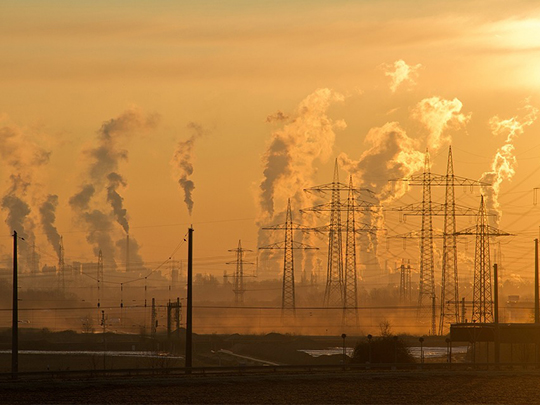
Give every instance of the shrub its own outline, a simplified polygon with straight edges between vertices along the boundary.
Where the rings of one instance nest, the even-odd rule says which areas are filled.
[[[371,363],[394,363],[397,358],[397,363],[414,363],[414,358],[409,352],[402,338],[398,336],[384,335],[382,336],[371,338],[371,342],[367,339],[356,344],[353,357],[351,360],[352,363],[364,363],[369,362],[371,356]]]

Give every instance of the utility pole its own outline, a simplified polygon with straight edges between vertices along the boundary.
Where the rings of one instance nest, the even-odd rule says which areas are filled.
[[[157,330],[157,314],[156,307],[155,298],[152,298],[151,317],[151,335],[152,339],[155,339]]]
[[[12,378],[17,380],[18,376],[18,252],[17,243],[18,237],[16,231],[14,231],[13,236],[13,286],[12,299],[13,297],[12,306]]]
[[[105,311],[101,309],[101,318],[102,334],[102,338],[104,346],[103,357],[103,368],[105,371],[106,367],[106,354],[107,350],[106,329],[106,322]]]
[[[538,239],[534,239],[535,249],[535,292],[534,296],[535,302],[535,324],[540,324],[540,311],[539,288],[539,243]]]
[[[282,316],[296,316],[294,269],[294,249],[318,249],[318,248],[294,241],[293,234],[295,230],[308,231],[313,229],[300,225],[293,222],[290,199],[288,199],[286,218],[285,223],[273,226],[261,228],[264,230],[284,230],[284,242],[278,242],[267,246],[259,247],[259,249],[277,249],[284,250],[284,259],[282,289]]]
[[[103,292],[103,284],[104,272],[103,257],[101,249],[100,248],[98,256],[97,273],[97,284],[98,300],[97,307],[100,308],[101,304],[101,300]]]
[[[499,310],[498,277],[498,266],[496,262],[493,266],[494,278],[494,313],[495,335],[494,341],[495,351],[494,355],[495,363],[499,363],[500,359],[500,341],[499,318]]]
[[[475,226],[456,232],[456,236],[465,235],[472,235],[476,236],[475,260],[473,294],[473,306],[472,321],[480,323],[493,323],[492,283],[491,278],[490,253],[490,245],[489,241],[490,237],[510,236],[510,234],[488,225],[487,220],[487,216],[483,194],[482,196]]]
[[[539,284],[539,243],[538,239],[535,239],[535,267],[534,271],[535,275],[535,293],[534,297],[535,301],[535,323],[536,331],[538,332],[540,321],[540,307]],[[538,342],[535,345],[536,356],[535,354],[536,359],[535,359],[538,364],[540,360],[538,355],[540,355]]]
[[[186,374],[191,374],[192,360],[192,291],[193,259],[193,229],[191,226],[188,230],[188,253],[187,276],[187,300],[186,323],[186,341],[185,360]]]

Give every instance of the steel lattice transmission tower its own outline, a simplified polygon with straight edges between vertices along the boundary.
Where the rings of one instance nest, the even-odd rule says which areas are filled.
[[[402,263],[399,269],[400,271],[400,288],[399,286],[400,303],[403,304],[411,301],[412,297],[412,278],[411,280],[412,272],[410,263],[409,259],[406,266],[403,259]]]
[[[481,196],[480,207],[477,216],[476,225],[456,233],[457,236],[464,235],[476,235],[475,260],[473,294],[473,304],[472,321],[480,323],[489,323],[493,322],[492,282],[491,277],[490,248],[489,237],[510,236],[510,234],[488,225],[487,220],[487,214],[483,196]]]
[[[355,207],[355,200],[352,176],[350,176],[347,203],[346,241],[345,257],[344,304],[343,320],[346,325],[351,323],[358,324],[358,315],[357,310],[358,304],[357,281],[356,245]]]
[[[330,221],[327,226],[316,228],[318,232],[328,232],[328,250],[327,273],[324,301],[325,306],[337,306],[345,308],[349,306],[346,296],[347,288],[346,276],[347,268],[344,272],[342,232],[349,232],[347,237],[346,254],[352,255],[354,248],[354,257],[346,257],[345,264],[350,264],[350,271],[356,273],[356,244],[353,235],[360,231],[372,231],[373,228],[363,224],[359,226],[354,220],[354,212],[374,210],[375,204],[355,199],[363,191],[373,194],[370,190],[362,188],[354,188],[351,179],[348,185],[339,182],[338,164],[336,159],[334,170],[333,182],[304,190],[307,192],[330,193],[331,197],[331,202],[308,208],[302,209],[302,212],[330,212]],[[347,212],[348,227],[343,227],[341,219],[342,212]],[[341,200],[341,191],[348,192],[348,197],[345,202]],[[353,284],[351,272],[349,287],[352,295]],[[354,302],[350,298],[348,302]]]
[[[445,196],[445,210],[443,236],[443,251],[442,264],[441,287],[440,306],[439,335],[443,335],[445,331],[445,325],[452,322],[459,323],[459,300],[458,277],[457,254],[456,227],[456,209],[454,188],[455,186],[455,177],[454,173],[452,151],[450,145],[448,155]]]
[[[251,250],[243,249],[241,245],[241,240],[239,240],[237,248],[229,250],[229,252],[236,252],[236,260],[233,262],[229,262],[226,264],[235,264],[236,266],[235,272],[233,277],[234,281],[234,286],[233,291],[235,295],[235,305],[243,305],[244,301],[244,294],[245,290],[244,285],[244,264],[250,264],[252,263],[245,262],[243,258],[245,252],[251,252]]]
[[[344,303],[343,267],[341,221],[341,212],[339,208],[341,198],[340,194],[338,166],[336,160],[331,192],[331,203],[330,220],[328,232],[328,251],[327,276],[324,299],[325,304],[328,305],[335,302]]]
[[[436,319],[436,313],[433,309],[433,300],[436,295],[435,284],[433,254],[433,216],[444,216],[443,247],[443,257],[441,281],[441,310],[438,333],[443,335],[445,326],[449,321],[459,320],[459,300],[453,297],[459,297],[458,288],[457,252],[455,236],[456,216],[476,216],[476,212],[470,208],[456,206],[455,201],[455,186],[489,186],[490,184],[454,175],[452,152],[450,146],[448,156],[447,175],[432,174],[430,170],[428,151],[426,154],[423,173],[399,180],[405,181],[414,186],[423,186],[423,197],[421,205],[415,204],[410,204],[404,207],[387,210],[408,211],[410,215],[422,215],[420,267],[420,279],[419,300],[420,313],[425,312],[431,308],[431,334],[437,334]],[[431,200],[431,186],[445,186],[445,204],[436,203]]]
[[[358,225],[355,218],[355,213],[359,211],[371,210],[375,205],[363,201],[358,205],[355,195],[358,190],[354,188],[352,174],[349,180],[349,185],[348,196],[346,204],[346,212],[347,218],[345,230],[346,234],[345,253],[343,311],[343,321],[344,325],[358,324],[358,277],[357,266],[356,243],[357,232],[374,232],[375,228],[362,224]]]
[[[261,247],[258,249],[279,249],[284,250],[283,283],[282,286],[282,315],[296,315],[295,285],[294,276],[294,250],[300,249],[305,250],[318,249],[318,248],[294,241],[293,235],[295,231],[308,231],[313,229],[300,225],[293,222],[291,206],[289,198],[287,206],[286,219],[284,224],[267,227],[263,227],[264,230],[284,230],[284,241]]]
[[[421,233],[420,256],[420,273],[419,292],[418,305],[421,310],[426,308],[426,299],[431,303],[435,298],[434,271],[433,227],[432,216],[431,183],[431,178],[429,157],[429,153],[426,151],[423,176],[422,180],[423,192],[421,218],[422,216]],[[435,314],[432,312],[432,325],[431,329],[433,335],[435,332]]]

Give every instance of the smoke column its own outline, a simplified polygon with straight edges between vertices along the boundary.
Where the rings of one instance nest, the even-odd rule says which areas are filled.
[[[21,270],[35,271],[37,268],[32,268],[31,264],[38,265],[30,260],[30,248],[35,241],[34,221],[31,216],[32,210],[29,201],[32,196],[32,189],[37,183],[41,168],[49,162],[50,153],[28,138],[22,129],[14,125],[6,125],[0,128],[0,156],[2,165],[9,176],[9,187],[2,197],[1,202],[1,209],[7,211],[6,223],[11,231],[16,230],[20,236],[25,239],[25,243],[21,243],[19,249],[21,260]]]
[[[515,148],[513,143],[519,135],[523,134],[525,127],[532,125],[537,118],[538,109],[528,104],[523,108],[526,112],[523,118],[513,117],[502,121],[498,116],[494,116],[489,122],[492,131],[495,136],[507,135],[504,145],[497,150],[491,165],[491,170],[486,172],[481,176],[480,181],[486,182],[493,185],[490,187],[482,187],[482,192],[485,197],[485,201],[488,212],[493,211],[497,214],[496,218],[489,217],[494,226],[498,226],[502,213],[498,199],[500,191],[501,183],[505,180],[511,181],[515,173],[515,169],[517,162],[514,153]]]
[[[327,110],[333,103],[343,101],[345,96],[323,87],[305,98],[299,105],[295,114],[290,118],[281,112],[267,118],[267,122],[279,121],[284,123],[282,128],[275,131],[272,135],[266,151],[262,158],[263,170],[263,178],[259,187],[259,204],[261,212],[260,220],[265,221],[272,220],[275,215],[275,205],[281,207],[281,212],[285,211],[287,199],[291,198],[296,209],[301,208],[306,199],[303,189],[314,185],[313,178],[316,169],[314,165],[317,161],[326,162],[332,154],[335,138],[335,129],[343,129],[347,126],[343,120],[334,121],[328,117]]]
[[[90,160],[87,176],[79,192],[70,198],[69,203],[81,224],[87,231],[86,239],[93,247],[94,255],[98,255],[100,248],[103,253],[105,263],[115,269],[115,244],[113,240],[114,230],[114,221],[118,222],[126,234],[129,230],[129,226],[127,210],[123,206],[123,199],[118,191],[120,187],[127,187],[127,182],[119,173],[120,162],[127,160],[128,152],[121,146],[137,132],[143,131],[155,128],[158,118],[155,114],[146,116],[138,109],[133,108],[124,112],[117,117],[105,122],[97,133],[97,146],[83,152]],[[133,246],[139,246],[135,242]]]
[[[262,158],[263,178],[259,185],[257,197],[260,209],[257,225],[261,226],[284,222],[287,199],[291,198],[292,211],[296,211],[309,205],[309,198],[303,190],[314,185],[315,163],[320,162],[326,162],[332,155],[335,139],[335,130],[343,129],[347,126],[343,120],[332,120],[326,113],[332,104],[344,101],[344,96],[327,88],[317,90],[302,100],[293,114],[286,114],[280,111],[273,115],[267,117],[266,122],[282,126],[273,132],[265,153]],[[259,246],[267,245],[272,237],[272,232],[260,230],[258,240]],[[293,218],[295,222],[301,222],[309,226],[315,225],[313,216],[307,216],[301,219],[297,215]],[[306,271],[306,259],[310,253],[303,252],[304,271]],[[311,237],[308,233],[305,237],[304,243],[312,244]],[[331,172],[327,177],[331,180]]]
[[[450,135],[444,133],[449,127],[458,128],[463,127],[469,121],[471,114],[466,115],[461,113],[462,105],[461,101],[456,98],[452,100],[448,100],[435,96],[436,97],[426,98],[419,102],[412,112],[412,117],[418,120],[428,129],[429,133],[427,141],[427,146],[430,152],[435,152],[439,150],[443,144],[449,144],[451,140]]]
[[[127,184],[119,174],[112,171],[107,177],[109,184],[107,188],[107,200],[110,204],[113,210],[113,213],[118,223],[121,225],[127,235],[129,232],[129,225],[127,217],[127,210],[123,206],[123,198],[118,194],[117,189],[120,186],[126,186]]]
[[[187,127],[193,133],[187,140],[179,142],[173,156],[171,163],[173,168],[174,176],[177,180],[184,193],[184,201],[188,209],[189,214],[191,217],[194,203],[192,194],[195,187],[194,183],[190,178],[193,173],[193,151],[195,140],[203,135],[204,131],[201,125],[193,122],[190,122]]]
[[[49,242],[60,259],[60,252],[59,248],[60,242],[60,236],[57,229],[55,225],[56,215],[56,209],[58,205],[58,195],[48,195],[46,200],[42,204],[39,209],[41,218],[41,224]]]
[[[407,177],[421,170],[423,166],[424,154],[418,150],[419,141],[410,138],[397,122],[390,122],[381,127],[373,128],[369,131],[365,139],[368,148],[360,157],[358,161],[351,160],[346,154],[340,155],[340,159],[345,169],[355,176],[358,186],[370,189],[376,193],[381,205],[385,205],[404,195],[408,188],[406,182],[388,180]],[[379,239],[383,237],[384,221],[382,211],[364,213],[364,220],[379,229],[376,235],[362,235],[360,263],[373,263],[370,276],[378,277],[381,271],[377,255]]]
[[[340,160],[344,169],[355,175],[357,184],[361,187],[368,188],[376,193],[382,204],[387,204],[400,197],[408,190],[405,182],[389,182],[390,179],[397,179],[410,176],[423,168],[424,154],[418,150],[420,145],[418,140],[410,138],[397,122],[390,122],[381,127],[373,128],[369,131],[364,141],[369,148],[360,156],[358,161],[351,160],[346,154],[340,154]]]

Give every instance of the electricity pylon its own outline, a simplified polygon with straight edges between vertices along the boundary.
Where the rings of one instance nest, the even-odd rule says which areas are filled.
[[[244,273],[243,264],[253,264],[243,261],[244,252],[251,252],[251,250],[243,249],[241,245],[241,240],[239,240],[237,249],[232,249],[228,252],[236,252],[236,260],[232,262],[228,262],[227,264],[235,264],[236,266],[235,272],[233,277],[234,281],[234,286],[233,291],[235,295],[235,305],[243,305],[244,301],[244,294],[245,290],[244,285]]]
[[[350,215],[354,216],[354,212],[361,211],[372,210],[375,205],[371,203],[360,200],[354,198],[362,192],[367,192],[373,195],[371,191],[364,188],[353,188],[351,179],[349,185],[339,182],[338,164],[336,159],[334,170],[334,175],[332,183],[317,186],[304,190],[307,192],[315,192],[324,194],[331,193],[331,201],[327,203],[308,208],[302,209],[302,212],[330,212],[330,221],[328,225],[316,229],[321,232],[328,232],[328,250],[327,273],[324,301],[325,306],[337,306],[345,308],[348,307],[346,293],[347,289],[346,280],[346,276],[344,272],[343,259],[342,232],[348,230],[343,228],[341,218],[341,212],[347,212],[348,222]],[[370,226],[362,224],[358,227],[356,223],[352,222],[350,230],[351,236],[360,230],[373,230]],[[349,197],[345,202],[341,200],[341,191],[346,191]],[[356,258],[350,257],[349,262],[351,265],[356,262]],[[349,236],[349,245],[353,239]],[[352,201],[349,196],[353,197]],[[356,270],[356,263],[354,267]]]
[[[457,253],[456,228],[456,209],[454,188],[455,184],[455,179],[451,146],[449,146],[445,191],[445,210],[443,236],[443,250],[441,278],[440,312],[439,325],[439,335],[444,335],[445,331],[446,323],[459,322],[459,301],[458,278]]]
[[[449,146],[447,169],[447,175],[432,174],[430,170],[429,153],[426,151],[423,173],[399,180],[404,181],[413,186],[422,186],[423,190],[422,204],[411,204],[401,208],[388,210],[409,211],[409,215],[422,215],[420,266],[419,303],[420,312],[424,312],[431,307],[431,334],[437,334],[436,319],[433,303],[435,295],[433,248],[433,242],[434,238],[432,216],[444,215],[443,246],[443,258],[441,280],[440,314],[438,334],[444,334],[445,325],[453,320],[458,323],[459,319],[457,253],[457,247],[455,236],[456,216],[471,216],[477,214],[472,210],[465,207],[458,207],[455,203],[454,186],[489,186],[490,184],[454,175],[452,151]],[[431,186],[445,186],[445,204],[434,203],[431,199]]]
[[[412,272],[410,264],[410,260],[409,259],[406,266],[403,259],[400,268],[400,285],[399,289],[400,301],[401,305],[412,300]]]
[[[293,236],[294,231],[309,231],[313,228],[308,228],[298,224],[293,223],[290,199],[288,199],[286,218],[285,223],[268,227],[263,227],[264,230],[284,230],[284,242],[279,242],[258,248],[261,249],[280,249],[284,250],[283,282],[282,291],[282,315],[285,316],[291,315],[296,316],[295,288],[294,273],[294,250],[303,249],[303,250],[318,249],[318,248],[294,241]]]
[[[358,309],[357,274],[356,251],[356,234],[355,211],[356,202],[353,189],[354,191],[352,176],[350,176],[349,183],[349,189],[347,201],[346,244],[345,252],[344,291],[343,321],[344,325],[358,324]]]
[[[467,235],[476,235],[475,260],[473,294],[473,305],[472,322],[489,323],[493,322],[492,282],[491,277],[490,252],[490,245],[489,241],[490,237],[510,236],[510,234],[487,224],[487,215],[483,196],[482,194],[479,211],[477,215],[476,225],[455,233],[456,236]]]

